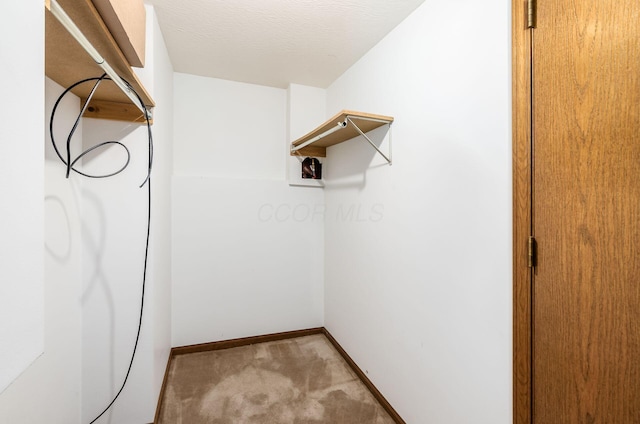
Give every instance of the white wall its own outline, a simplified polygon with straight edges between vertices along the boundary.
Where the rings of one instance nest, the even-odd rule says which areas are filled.
[[[298,84],[290,84],[287,91],[288,135],[288,142],[285,147],[285,153],[289,156],[290,142],[306,134],[315,128],[326,119],[325,115],[326,111],[326,90],[321,88],[311,87]]]
[[[326,119],[325,115],[326,111],[326,90],[320,88],[305,86],[297,84],[290,84],[287,91],[287,142],[285,146],[285,154],[287,158],[287,172],[289,184],[312,187],[324,187],[323,180],[302,179],[301,174],[301,169],[305,156],[290,154],[291,142],[301,137],[315,128]],[[317,158],[322,162],[323,158]]]
[[[149,48],[153,49],[154,74],[153,83],[153,95],[157,106],[154,110],[154,125],[153,132],[155,149],[152,185],[152,220],[153,236],[150,241],[150,255],[149,270],[150,280],[154,282],[150,287],[150,296],[154,299],[152,316],[154,345],[153,368],[154,377],[152,399],[158,399],[171,347],[171,266],[172,262],[171,237],[171,181],[173,170],[173,70],[162,34],[153,8],[147,5],[147,25],[153,27],[153,36]]]
[[[511,226],[509,1],[503,0],[484,3],[428,1],[326,91],[326,117],[344,108],[394,115],[394,166],[388,167],[364,142],[356,140],[330,148],[324,172],[328,185],[324,193],[318,189],[288,187],[285,173],[288,138],[297,130],[283,90],[175,74],[175,109],[171,110],[171,70],[155,20],[149,27],[153,33],[153,68],[141,72],[158,105],[155,125],[156,163],[148,306],[141,347],[130,382],[110,418],[117,423],[151,422],[168,349],[169,302],[173,304],[173,345],[197,343],[325,324],[408,422],[501,423],[511,422]],[[46,270],[45,353],[0,396],[0,422],[38,423],[72,423],[92,418],[119,387],[133,342],[137,320],[146,204],[141,188],[146,150],[145,131],[113,123],[85,121],[83,132],[85,146],[102,135],[122,137],[132,150],[133,162],[128,172],[111,181],[61,180],[57,163],[42,165],[44,113],[34,105],[42,104],[42,4],[31,1],[9,5],[11,19],[0,26],[0,83],[5,101],[0,111],[7,125],[0,126],[5,153],[0,156],[0,190],[4,205],[21,205],[14,209],[2,207],[1,300],[23,298],[7,281],[39,282]],[[121,154],[111,148],[85,164],[93,170]],[[169,188],[172,134],[175,139],[173,200]],[[77,111],[77,99],[70,98],[62,112],[66,121]],[[48,82],[46,111],[60,87]],[[173,270],[169,255],[169,231],[173,232]],[[169,275],[173,275],[173,301],[169,292]],[[44,264],[38,252],[45,240]]]
[[[44,97],[42,74],[43,65],[43,10],[41,2],[30,1],[6,5],[0,27],[0,92],[2,97],[0,135],[3,149],[0,158],[0,232],[3,241],[0,245],[0,322],[13,324],[0,326],[0,393],[44,351],[43,257],[33,253],[40,251],[43,241],[43,154],[42,133],[43,111],[41,107]]]
[[[46,422],[65,424],[80,422],[81,309],[80,305],[82,264],[81,231],[80,219],[81,213],[81,180],[68,181],[65,177],[65,168],[56,156],[50,143],[48,127],[49,117],[55,100],[63,91],[62,87],[47,79],[45,88],[46,98],[43,109],[46,113],[46,139],[39,135],[45,150],[44,173],[45,190],[44,195],[45,221],[44,257],[45,269],[45,353],[0,396],[0,422],[28,424]],[[56,114],[55,129],[56,138],[64,144],[66,128],[72,125],[80,109],[79,98],[69,94],[61,103]],[[80,147],[80,137],[75,137],[71,146],[77,151]],[[35,157],[23,162],[40,163],[40,157]],[[45,120],[43,120],[41,134],[45,134]],[[29,189],[27,185],[19,184],[25,190]],[[40,71],[37,78],[43,78]]]
[[[146,175],[147,151],[146,130],[142,126],[122,122],[85,119],[83,125],[83,142],[86,149],[102,141],[114,139],[123,142],[131,151],[131,163],[123,173],[106,179],[87,179],[83,181],[83,213],[82,217],[84,258],[83,271],[83,326],[82,385],[83,389],[82,422],[89,422],[109,403],[120,387],[127,370],[135,340],[139,314],[147,224],[147,188],[139,188]],[[107,416],[117,423],[132,423],[149,422],[152,403],[150,398],[152,349],[150,319],[153,308],[152,298],[147,297],[142,332],[134,365],[125,390]],[[83,168],[87,173],[98,174],[115,170],[127,160],[122,148],[111,147],[84,161]],[[149,274],[148,285],[153,284]],[[98,422],[110,422],[106,419]]]
[[[287,94],[285,90],[175,73],[175,153],[173,191],[173,346],[320,326],[323,322],[323,200],[322,192],[317,189],[289,187],[286,180],[287,140]]]
[[[23,372],[0,396],[0,423],[72,423],[78,421],[80,400],[79,383],[80,310],[78,305],[80,260],[78,213],[78,186],[68,184],[57,174],[51,161],[51,149],[47,148],[45,162],[45,110],[50,111],[53,99],[62,89],[47,81],[45,98],[44,77],[43,9],[41,1],[9,3],[0,32],[0,90],[3,100],[0,109],[3,123],[0,128],[3,151],[0,155],[0,233],[3,239],[0,251],[0,328],[1,375],[4,382],[8,364],[13,378],[17,376],[13,371]],[[34,358],[32,349],[25,351],[19,340],[4,339],[7,330],[27,339],[37,340],[37,353],[42,351],[42,333],[44,328],[44,353],[24,371]],[[71,97],[60,108],[60,119],[65,121],[78,110],[78,99]],[[20,364],[10,361],[4,354],[18,352]]]
[[[131,162],[124,172],[108,179],[88,179],[83,182],[83,246],[84,250],[83,293],[82,422],[88,422],[103,410],[118,391],[126,374],[135,341],[140,309],[147,223],[148,187],[139,187],[146,177],[148,157],[147,126],[114,121],[84,119],[83,139],[84,149],[106,140],[120,140],[131,152]],[[145,68],[138,74],[155,101],[153,133],[154,137],[154,167],[152,177],[152,221],[143,324],[135,360],[126,387],[110,411],[98,422],[131,423],[144,423],[152,421],[170,347],[170,287],[171,264],[170,255],[170,188],[172,137],[172,70],[152,7],[147,7],[147,54]],[[98,174],[118,169],[127,158],[122,148],[110,147],[97,154],[86,157],[82,166],[87,172]]]
[[[326,264],[325,321],[328,328],[408,423],[491,424],[511,423],[511,264],[510,7],[509,0],[461,1],[427,1],[327,90],[327,116],[345,108],[393,116],[393,166],[388,166],[365,141],[355,140],[330,148],[325,166],[327,215],[325,222]]]
[[[7,124],[0,127],[7,151],[2,156],[2,180],[11,182],[10,186],[1,185],[3,198],[16,207],[2,211],[2,222],[11,223],[11,233],[2,229],[4,244],[13,248],[2,254],[2,290],[9,289],[0,299],[10,301],[27,313],[32,311],[21,300],[23,293],[7,282],[14,281],[24,286],[43,278],[42,249],[44,244],[44,307],[45,351],[0,397],[0,422],[27,424],[47,422],[65,424],[87,422],[106,406],[120,384],[129,359],[137,324],[146,230],[146,191],[137,187],[145,177],[147,156],[146,129],[124,123],[92,120],[83,120],[73,140],[72,151],[77,152],[97,141],[120,138],[132,151],[132,165],[124,174],[109,180],[86,180],[73,173],[69,180],[64,178],[64,169],[43,134],[48,132],[48,118],[55,100],[64,89],[48,79],[43,91],[43,8],[40,2],[18,2],[8,14],[13,18],[0,27],[1,36],[0,55],[4,66],[0,70],[5,105],[0,111]],[[140,75],[156,101],[154,133],[155,153],[152,230],[145,317],[140,347],[128,385],[111,413],[98,422],[134,423],[151,422],[170,347],[170,189],[172,133],[172,70],[152,7],[148,9],[148,66]],[[69,94],[59,107],[54,129],[61,144],[80,109],[79,98]],[[122,164],[122,151],[109,148],[82,161],[87,170],[113,170],[114,164]],[[20,315],[13,314],[11,319],[2,319],[2,329],[19,327]]]
[[[286,90],[275,88],[175,73],[174,115],[175,119],[174,172],[177,176],[198,176],[230,178],[283,180],[285,174],[283,145],[286,134],[285,122],[286,114]]]

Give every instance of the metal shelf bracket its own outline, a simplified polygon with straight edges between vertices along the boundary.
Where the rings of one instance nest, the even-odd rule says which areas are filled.
[[[296,152],[340,130],[346,128],[350,123],[363,138],[386,160],[390,166],[392,163],[392,143],[391,122],[384,120],[367,117],[347,115],[343,121],[339,121],[336,126],[330,128],[326,131],[310,139],[299,145],[291,147],[291,153]],[[388,154],[383,153],[379,148],[353,120],[362,120],[381,123],[388,126],[389,130],[389,150]]]
[[[392,152],[391,148],[392,146],[391,127],[391,123],[389,122],[372,118],[362,117],[353,117],[348,115],[345,122],[350,122],[353,126],[378,153],[386,160],[389,165],[393,164],[392,163]],[[389,149],[388,156],[383,153],[375,144],[357,125],[352,118],[360,120],[365,120],[375,122],[381,122],[388,125],[389,131]]]

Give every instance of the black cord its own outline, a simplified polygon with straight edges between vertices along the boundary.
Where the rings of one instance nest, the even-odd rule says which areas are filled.
[[[130,153],[127,147],[119,141],[106,141],[98,144],[84,151],[72,161],[71,159],[70,146],[71,140],[76,130],[83,113],[86,109],[97,88],[102,81],[110,79],[104,73],[101,77],[95,78],[89,78],[75,83],[68,88],[59,96],[54,105],[49,124],[49,130],[53,147],[57,155],[63,163],[67,166],[66,177],[69,178],[70,170],[89,178],[107,178],[118,174],[123,171],[128,165],[130,161]],[[67,138],[67,144],[66,160],[61,155],[55,141],[53,127],[56,111],[62,99],[73,89],[79,85],[95,80],[96,82],[80,112]],[[74,168],[75,163],[89,153],[98,148],[112,144],[118,145],[123,148],[127,154],[127,159],[125,164],[118,170],[109,174],[101,175],[93,175],[82,172]]]
[[[140,310],[138,326],[136,338],[129,366],[123,382],[119,390],[112,400],[99,415],[97,415],[89,424],[93,424],[105,414],[117,400],[124,388],[126,384],[131,371],[138,345],[141,329],[143,316],[147,269],[150,233],[151,211],[151,182],[149,177],[146,181],[148,190],[148,205],[147,228],[146,245],[145,249],[144,266],[143,279]]]
[[[49,127],[52,145],[59,158],[66,166],[66,178],[69,178],[71,170],[87,178],[106,178],[121,173],[130,163],[130,152],[125,145],[117,141],[108,141],[100,143],[80,153],[75,159],[71,160],[70,144],[79,122],[96,90],[102,81],[111,79],[104,74],[100,77],[82,80],[70,86],[57,99],[52,110]],[[144,262],[140,308],[139,318],[136,338],[128,368],[123,382],[117,393],[103,411],[89,423],[92,424],[102,417],[114,404],[122,392],[128,380],[132,368],[138,345],[141,332],[144,308],[150,234],[151,218],[151,175],[153,160],[153,140],[148,110],[138,94],[129,83],[125,81],[130,90],[134,93],[142,107],[147,128],[148,140],[148,158],[147,175],[140,188],[147,184],[147,227]],[[71,90],[79,85],[92,81],[96,81],[75,122],[67,137],[66,148],[66,160],[61,155],[55,142],[53,131],[53,124],[56,111],[63,97],[68,94]],[[76,170],[74,166],[82,157],[96,149],[111,144],[121,145],[127,153],[127,160],[123,167],[113,173],[102,175],[92,175]]]

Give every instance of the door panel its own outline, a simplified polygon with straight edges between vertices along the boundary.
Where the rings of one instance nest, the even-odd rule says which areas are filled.
[[[532,201],[533,231],[538,243],[538,260],[533,279],[532,326],[533,421],[537,424],[597,423],[608,424],[640,424],[640,2],[636,0],[538,0],[538,24],[533,37],[533,158]]]

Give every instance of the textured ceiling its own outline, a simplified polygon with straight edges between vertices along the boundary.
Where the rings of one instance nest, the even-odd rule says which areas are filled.
[[[155,9],[175,71],[198,75],[284,88],[290,83],[326,88],[425,0],[164,0],[147,0]]]

